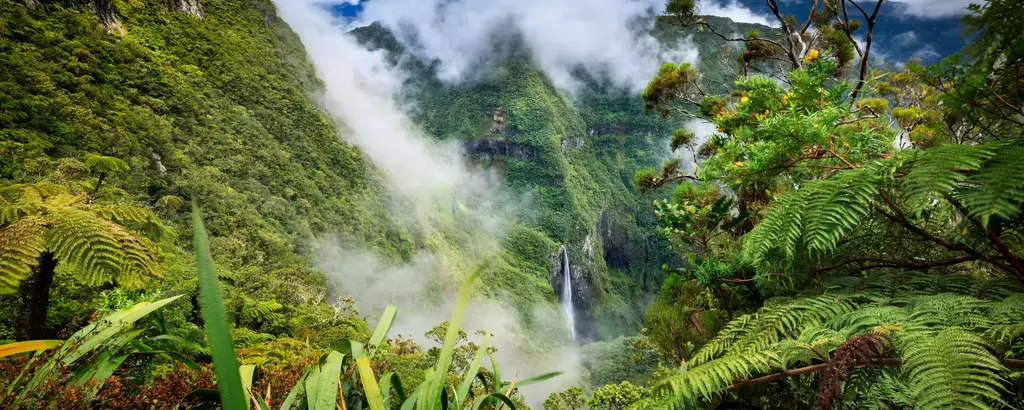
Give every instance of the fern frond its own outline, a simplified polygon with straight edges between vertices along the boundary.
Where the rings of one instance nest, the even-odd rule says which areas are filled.
[[[120,283],[127,286],[140,286],[144,277],[158,275],[158,265],[155,259],[156,252],[150,241],[112,222],[85,211],[70,209],[53,214],[55,222],[46,232],[46,244],[58,260],[80,273],[85,282],[91,284],[100,284],[115,279]]]
[[[44,220],[30,217],[21,219],[5,227],[0,230],[0,294],[12,293],[16,291],[20,282],[30,276],[33,268],[38,264],[40,255],[45,251],[44,236]]]
[[[985,163],[983,168],[968,177],[964,184],[970,188],[961,190],[964,204],[970,209],[970,215],[979,218],[987,226],[991,217],[996,216],[1008,219],[1019,215],[1021,211],[1021,206],[1024,201],[1024,173],[1024,147],[1017,145],[1011,145],[1007,144],[994,151],[994,155]]]
[[[906,189],[909,202],[923,202],[933,199],[935,193],[949,193],[960,183],[967,179],[967,172],[978,170],[986,159],[994,155],[990,146],[972,146],[957,144],[948,144],[920,152],[907,176]]]
[[[853,311],[857,305],[854,300],[846,295],[831,295],[827,294],[795,300],[791,302],[762,308],[753,314],[740,317],[729,323],[719,334],[696,353],[691,363],[698,365],[713,359],[728,351],[756,352],[765,350],[770,346],[784,339],[796,337],[810,327],[822,324],[839,315]]]
[[[862,219],[871,209],[884,166],[878,162],[858,169],[845,171],[829,179],[812,181],[779,199],[762,220],[744,239],[744,250],[754,263],[763,263],[770,252],[777,249],[789,259],[794,257],[798,248],[802,246],[809,252],[825,252],[835,248],[840,239],[858,227]]]
[[[772,368],[781,366],[781,360],[774,354],[770,352],[754,352],[750,353],[732,355],[712,360],[673,376],[669,377],[653,387],[654,395],[664,397],[671,397],[678,407],[696,407],[699,403],[712,401],[716,399],[739,379],[749,378],[770,372]]]
[[[938,332],[902,332],[896,336],[896,350],[903,359],[902,372],[917,408],[926,409],[991,409],[996,402],[1006,407],[1000,396],[1006,391],[1003,373],[1007,370],[988,349],[984,339],[960,327],[949,327]]]
[[[86,166],[94,171],[102,173],[115,172],[122,172],[130,169],[129,165],[124,161],[118,158],[114,157],[95,154],[85,154],[83,158]]]

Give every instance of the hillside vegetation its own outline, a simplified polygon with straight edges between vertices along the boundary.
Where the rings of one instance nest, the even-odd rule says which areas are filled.
[[[441,205],[405,196],[363,151],[345,142],[351,132],[320,98],[325,88],[301,40],[268,0],[0,0],[0,408],[472,410],[615,410],[745,408],[782,409],[995,409],[1024,407],[1024,99],[1024,10],[1011,0],[987,0],[964,18],[971,45],[934,66],[911,60],[898,69],[879,63],[873,31],[883,1],[813,0],[806,16],[782,16],[775,0],[765,2],[779,21],[776,29],[698,14],[700,1],[672,0],[648,28],[664,47],[695,46],[701,60],[665,63],[640,94],[581,68],[573,74],[579,89],[559,90],[513,33],[476,78],[455,83],[438,80],[438,63],[412,53],[381,23],[348,33],[368,49],[380,49],[404,77],[398,101],[426,137],[463,151],[462,160],[499,193],[490,199],[514,211],[510,217],[477,214],[478,198],[441,194]],[[566,294],[575,311],[558,311]]]

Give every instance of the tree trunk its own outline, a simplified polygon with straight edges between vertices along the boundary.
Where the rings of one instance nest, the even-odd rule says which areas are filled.
[[[40,263],[33,271],[32,276],[21,283],[19,289],[21,297],[21,305],[18,313],[15,338],[20,341],[46,338],[47,326],[46,326],[48,310],[50,303],[50,290],[52,286],[57,263],[52,253],[44,252],[40,257]]]

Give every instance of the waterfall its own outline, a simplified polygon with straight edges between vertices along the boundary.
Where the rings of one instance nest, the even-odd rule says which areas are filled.
[[[569,260],[567,250],[567,246],[563,246],[562,250],[563,252],[563,285],[560,306],[567,320],[570,332],[571,339],[575,341],[575,329],[574,310],[572,296],[572,287]]]

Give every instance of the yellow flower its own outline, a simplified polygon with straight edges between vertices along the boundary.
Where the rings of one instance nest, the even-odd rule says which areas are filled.
[[[742,161],[733,162],[735,163],[733,164],[737,167],[743,166],[744,163]]]
[[[749,98],[745,96],[740,99],[740,102],[744,104],[749,102]]]
[[[809,63],[819,56],[819,51],[815,49],[811,49],[808,56],[806,57],[805,61]]]

